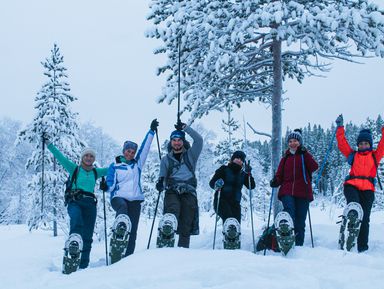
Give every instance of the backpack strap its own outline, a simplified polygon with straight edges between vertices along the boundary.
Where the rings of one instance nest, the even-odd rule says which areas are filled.
[[[76,166],[76,167],[71,177],[70,182],[68,188],[72,189],[73,182],[74,183],[76,184],[78,172],[79,170],[79,166]]]

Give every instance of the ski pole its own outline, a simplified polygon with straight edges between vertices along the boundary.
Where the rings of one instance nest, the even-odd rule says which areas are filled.
[[[319,191],[319,182],[323,171],[327,162],[328,157],[332,148],[332,145],[336,136],[337,128],[336,126],[336,128],[331,139],[326,152],[326,155],[321,166],[316,179],[316,186]]]
[[[216,235],[217,228],[217,224],[219,217],[218,213],[219,209],[219,205],[221,192],[221,188],[216,191],[218,193],[217,196],[218,194],[216,209],[215,226],[214,232],[213,249],[214,251],[215,247]]]
[[[275,188],[272,188],[272,190],[270,198],[270,203],[268,217],[267,225],[267,229],[269,228],[270,220],[272,205],[273,198],[275,190]],[[265,256],[266,255],[266,251],[267,247],[266,249],[265,247],[263,255]]]
[[[253,214],[252,197],[251,180],[251,172],[249,168],[248,174],[248,178],[249,194],[250,204],[251,218],[252,236],[253,242],[254,252],[256,255],[256,245],[255,240],[254,227]],[[250,169],[250,160],[248,160],[248,166]]]
[[[45,155],[45,133],[43,130],[42,139],[42,167],[41,184],[41,218],[43,217],[44,201],[44,179],[45,167],[44,169],[45,161],[44,157]]]
[[[149,249],[151,240],[152,232],[153,234],[153,229],[157,213],[159,202],[161,194],[161,192],[159,192],[156,204],[155,209],[154,215],[151,227],[150,234],[147,246],[147,249]],[[158,134],[158,130],[156,127],[156,136],[158,151],[160,162],[161,160],[161,153]]]
[[[304,156],[305,155],[301,154],[302,164],[303,175],[306,186],[306,190],[307,196],[307,198],[309,194],[308,189],[308,184],[306,176],[306,171],[304,161]],[[309,203],[308,204],[308,217],[310,229],[310,233],[311,237],[312,248],[314,248],[313,234],[312,229],[311,218],[310,214]]]
[[[108,254],[107,237],[107,230],[106,213],[106,209],[105,192],[105,187],[106,189],[105,182],[105,178],[103,175],[101,182],[101,184],[103,184],[102,190],[103,192],[103,208],[104,222],[104,226],[105,244],[105,248],[106,262],[106,266],[108,266]]]
[[[179,35],[177,39],[178,49],[178,104],[177,119],[177,123],[181,122],[180,121],[180,102],[181,84],[180,86],[181,78],[180,74],[181,72],[181,44],[180,37]]]

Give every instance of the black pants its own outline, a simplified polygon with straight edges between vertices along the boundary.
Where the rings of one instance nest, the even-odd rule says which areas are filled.
[[[177,231],[179,235],[178,247],[189,248],[190,242],[190,237],[193,227],[194,218],[198,208],[196,196],[190,193],[185,193],[179,194],[172,190],[167,190],[165,194],[164,201],[164,213],[171,213],[175,215],[177,219],[178,223],[178,227]]]
[[[96,202],[94,198],[86,197],[82,197],[81,199],[77,200],[70,201],[67,208],[68,214],[70,218],[70,234],[75,233],[79,234],[82,238],[83,242],[83,247],[80,264],[79,268],[87,268],[90,260],[90,255],[91,247],[93,240],[92,240],[96,219]]]
[[[357,246],[358,252],[362,252],[368,250],[369,227],[370,217],[372,207],[374,200],[374,192],[369,190],[363,191],[358,190],[356,187],[347,184],[344,188],[344,194],[348,204],[351,202],[356,202],[360,204],[363,210],[364,215],[362,221],[358,238],[357,242]]]
[[[132,226],[127,248],[125,256],[128,256],[134,253],[137,235],[138,225],[140,216],[141,208],[141,201],[129,201],[123,198],[119,197],[113,197],[111,203],[112,207],[116,212],[116,217],[121,214],[127,214],[130,219]]]
[[[224,223],[227,218],[236,218],[239,223],[241,223],[241,208],[240,203],[235,200],[228,199],[224,198],[220,198],[219,206],[217,212],[217,198],[215,195],[214,204],[214,209],[216,213],[217,213]]]

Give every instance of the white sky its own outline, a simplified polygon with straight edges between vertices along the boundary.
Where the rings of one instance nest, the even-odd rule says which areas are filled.
[[[30,1],[24,0],[0,1],[0,92],[1,98],[0,117],[8,116],[26,123],[31,121],[34,115],[34,99],[37,92],[46,80],[40,62],[50,55],[50,51],[55,41],[60,47],[68,72],[71,91],[78,99],[74,105],[74,111],[79,113],[81,121],[91,121],[120,142],[129,139],[140,142],[152,119],[156,117],[160,120],[159,134],[162,139],[168,137],[176,118],[176,102],[171,106],[155,103],[164,81],[155,75],[155,70],[165,59],[161,56],[155,56],[152,52],[159,42],[144,37],[144,32],[151,23],[146,21],[145,17],[148,13],[148,0],[125,1],[121,0],[102,1],[98,0],[67,1],[38,0]],[[384,60],[375,58],[366,60],[364,65],[339,62],[334,63],[332,71],[323,78],[306,78],[302,85],[290,80],[284,84],[288,101],[284,104],[283,121],[283,129],[288,126],[292,128],[305,126],[308,122],[321,124],[328,127],[339,113],[343,113],[346,120],[361,123],[368,117],[376,118],[379,113],[384,113],[384,101],[382,96]],[[270,132],[271,124],[271,112],[263,104],[247,104],[235,113],[238,120],[242,121],[243,115],[257,130]],[[202,119],[203,124],[208,128],[220,132],[220,120],[225,114],[214,113]],[[248,131],[249,138],[253,140],[261,137],[253,135]],[[380,4],[384,8],[384,0],[376,0]]]

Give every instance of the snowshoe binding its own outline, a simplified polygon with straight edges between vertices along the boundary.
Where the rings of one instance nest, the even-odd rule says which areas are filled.
[[[341,223],[339,237],[339,248],[342,250],[346,249],[347,251],[351,251],[355,247],[357,238],[358,238],[361,223],[363,216],[363,212],[362,208],[360,204],[356,202],[350,202],[344,210],[342,216],[339,216],[343,219],[337,223]]]
[[[121,214],[116,217],[112,229],[112,234],[110,242],[110,264],[113,264],[121,260],[125,255],[128,244],[130,234],[132,225],[130,220],[128,216],[124,214]]]
[[[177,219],[175,215],[170,213],[165,213],[159,223],[158,229],[158,233],[157,242],[156,244],[157,248],[170,247],[174,247],[175,241],[175,233],[177,229],[178,224]]]
[[[62,273],[65,274],[69,274],[76,271],[79,267],[81,258],[81,254],[83,247],[83,242],[82,237],[78,234],[74,233],[70,235],[65,243]]]
[[[276,229],[276,238],[278,245],[279,248],[282,254],[282,255],[286,256],[290,250],[294,247],[295,243],[295,239],[294,226],[293,221],[289,213],[282,211],[277,214],[274,224]]]
[[[232,250],[236,249],[240,249],[241,245],[240,239],[241,229],[239,222],[234,218],[227,218],[224,223],[223,228],[223,245],[224,249],[228,249]]]

